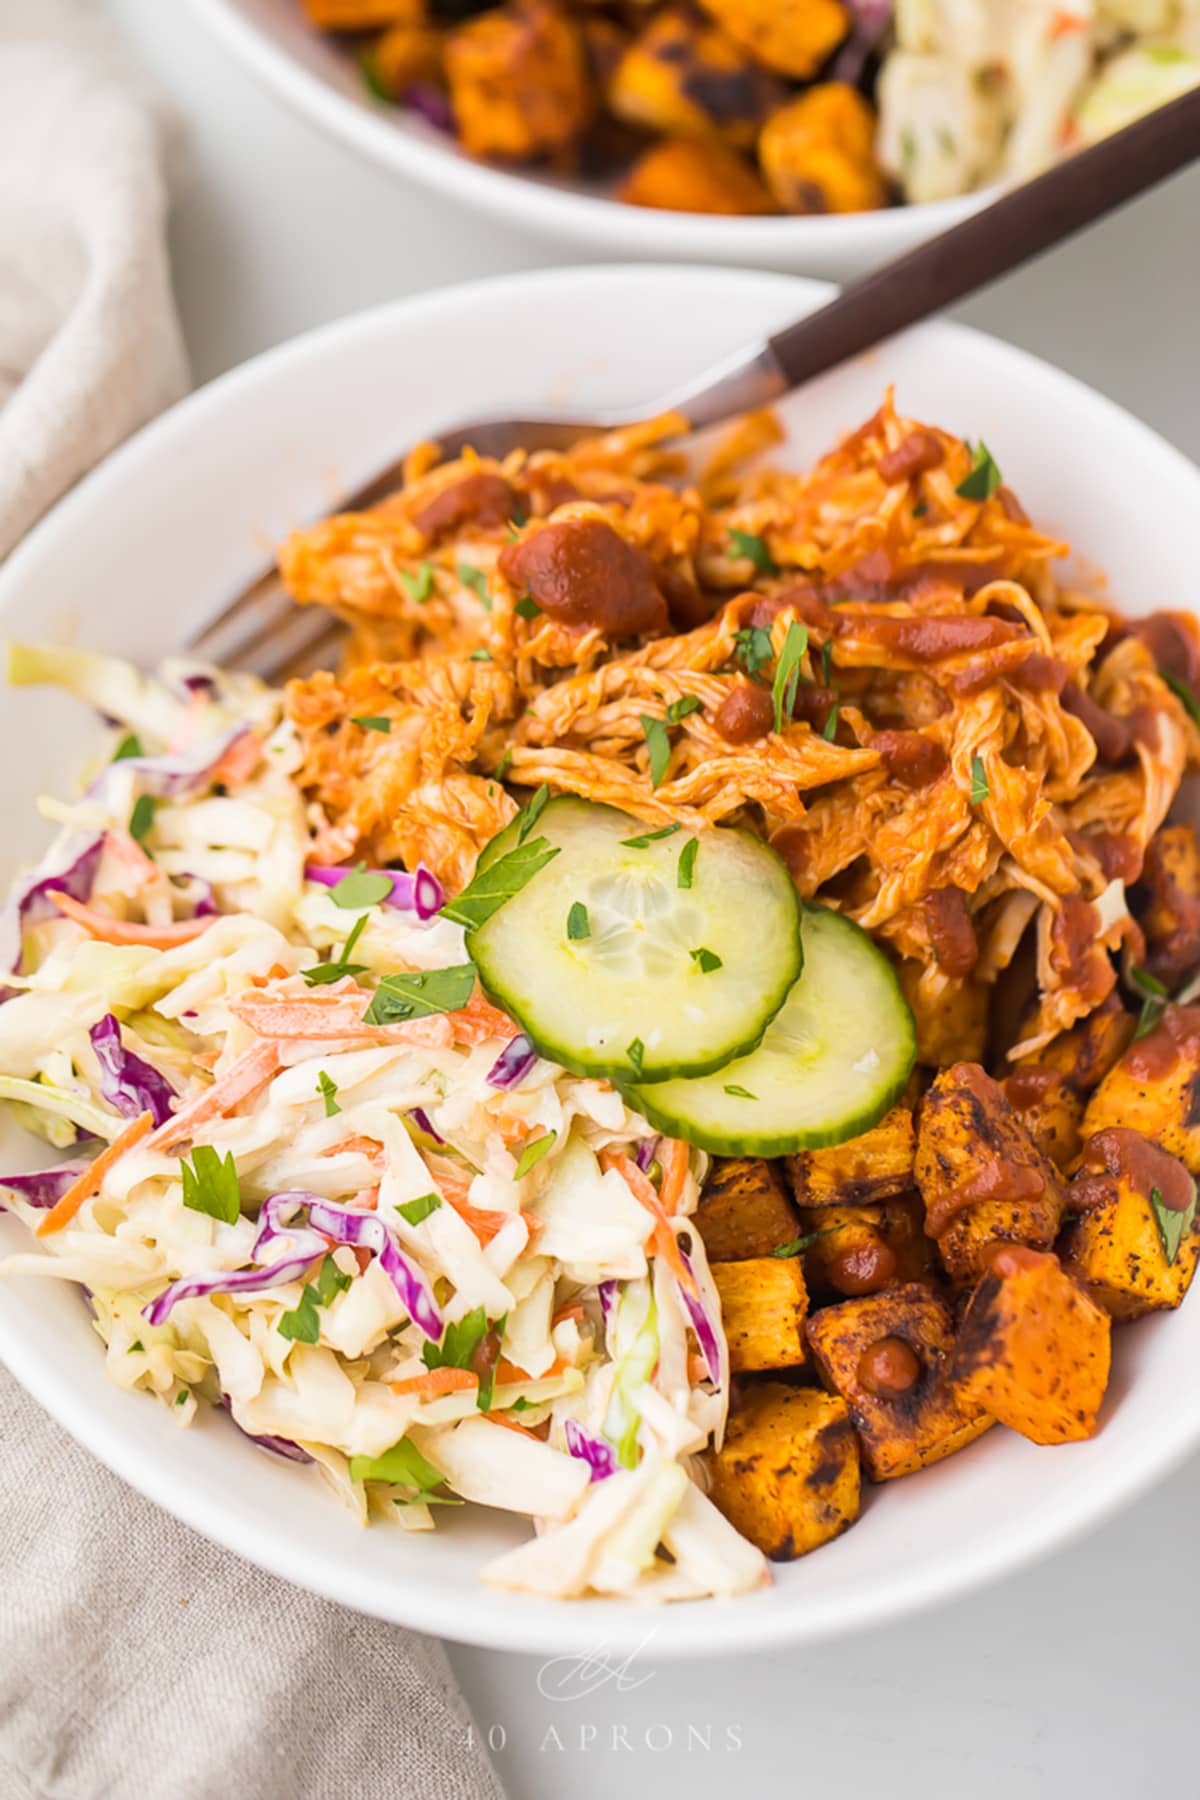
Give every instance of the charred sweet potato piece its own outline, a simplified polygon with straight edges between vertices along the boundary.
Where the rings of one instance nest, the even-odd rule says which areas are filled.
[[[706,1181],[694,1219],[711,1263],[766,1257],[799,1234],[797,1215],[777,1165],[760,1158],[717,1158]]]
[[[653,16],[622,57],[609,87],[609,103],[615,115],[627,124],[672,137],[723,142],[735,148],[750,149],[767,112],[783,97],[780,86],[718,27],[681,9],[666,8]]]
[[[1052,1255],[1017,1246],[1000,1249],[973,1293],[961,1323],[950,1374],[964,1403],[976,1405],[1037,1444],[1053,1444],[1092,1436],[1110,1372],[1110,1319]]]
[[[1080,1128],[1085,1104],[1083,1096],[1075,1092],[1062,1072],[1040,1060],[1021,1063],[1001,1084],[1009,1104],[1036,1145],[1061,1172],[1067,1170],[1077,1157],[1081,1142]]]
[[[804,1327],[808,1303],[803,1273],[798,1258],[780,1259],[770,1257],[710,1265],[719,1296],[731,1370],[736,1374],[800,1366],[806,1359]]]
[[[997,1239],[1050,1248],[1057,1234],[1065,1205],[1065,1190],[1059,1173],[1020,1122],[1001,1089],[978,1064],[960,1063],[940,1073],[922,1103],[915,1162],[916,1178],[926,1209],[925,1232],[936,1241],[946,1271],[957,1280],[975,1279],[983,1272],[987,1247]]]
[[[926,1066],[944,1067],[961,1060],[981,1060],[986,1045],[990,988],[974,979],[948,976],[934,963],[924,967],[911,958],[899,963],[897,972],[904,995],[913,1012],[917,1033],[918,1061]]]
[[[886,187],[873,156],[874,116],[869,105],[855,88],[843,83],[825,83],[773,111],[764,124],[758,142],[758,159],[769,189],[784,211],[795,213],[845,213],[876,209],[887,203]]]
[[[471,155],[515,161],[560,155],[575,145],[592,120],[597,101],[582,37],[575,22],[550,0],[521,0],[516,4],[490,11],[467,21],[448,35],[445,47],[446,74],[461,141]]]
[[[860,1502],[860,1461],[858,1444],[846,1407],[840,1400],[815,1388],[793,1388],[765,1382],[747,1390],[730,1415],[723,1446],[706,1457],[713,1501],[742,1534],[773,1560],[793,1560],[837,1536],[858,1517]]]
[[[1110,1127],[1127,1127],[1138,1131],[1184,1162],[1193,1175],[1200,1174],[1200,1006],[1168,1006],[1154,1030],[1131,1043],[1089,1100],[1082,1127],[1085,1140]]]
[[[923,1208],[917,1196],[901,1196],[876,1205],[809,1208],[800,1210],[800,1235],[813,1240],[803,1252],[805,1277],[810,1292],[826,1298],[842,1298],[877,1292],[888,1286],[923,1279],[932,1267],[932,1247],[922,1232]]]
[[[1197,1225],[1195,1181],[1180,1161],[1132,1130],[1116,1127],[1101,1132],[1084,1147],[1081,1169],[1069,1188],[1069,1203],[1077,1215],[1060,1238],[1059,1253],[1065,1266],[1114,1319],[1131,1319],[1153,1311],[1178,1308],[1192,1281],[1200,1251],[1200,1229]]]
[[[372,48],[371,61],[374,72],[382,88],[395,99],[401,99],[409,85],[415,82],[439,83],[443,75],[444,34],[436,28],[420,23],[401,22],[387,29]]]
[[[1163,826],[1149,843],[1136,896],[1145,899],[1138,916],[1148,943],[1147,965],[1152,973],[1171,989],[1200,965],[1200,844],[1191,824]]]
[[[426,0],[302,0],[305,13],[312,24],[322,30],[357,32],[395,23],[424,23],[426,19]]]
[[[953,1322],[948,1304],[927,1286],[913,1283],[827,1307],[809,1319],[808,1338],[822,1382],[846,1401],[860,1440],[865,1468],[872,1479],[879,1482],[918,1471],[968,1445],[994,1422],[982,1408],[963,1400],[945,1379],[954,1344]]]
[[[850,23],[847,7],[838,0],[701,0],[706,11],[721,23],[728,34],[764,66],[799,81],[811,78],[845,36]]]
[[[651,147],[635,162],[619,191],[619,198],[627,203],[655,209],[719,215],[741,216],[770,214],[776,210],[770,194],[742,158],[723,145],[670,137]]]
[[[788,1156],[786,1165],[798,1205],[803,1207],[869,1204],[912,1187],[915,1146],[913,1119],[907,1106],[895,1106],[873,1129],[840,1144]]]

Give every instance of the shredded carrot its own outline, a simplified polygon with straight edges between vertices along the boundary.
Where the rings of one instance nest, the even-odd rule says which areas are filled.
[[[372,995],[351,982],[348,986],[338,983],[327,992],[301,996],[272,994],[260,988],[248,988],[231,1000],[229,1009],[259,1037],[280,1041],[334,1041],[365,1044],[411,1044],[440,1049],[452,1044],[455,1034],[449,1021],[455,1015],[440,1015],[383,1026],[366,1025],[362,1020]]]
[[[196,688],[190,692],[180,730],[167,745],[168,754],[176,754],[187,749],[195,737],[195,730],[199,717],[208,705],[208,698],[203,689]]]
[[[489,1421],[535,1441],[541,1441],[536,1432],[523,1425],[503,1412],[490,1412],[484,1415]]]
[[[611,1168],[620,1173],[633,1195],[651,1215],[654,1221],[653,1238],[655,1253],[663,1257],[680,1284],[687,1292],[696,1295],[696,1285],[679,1249],[663,1199],[648,1178],[625,1152],[608,1149],[601,1152],[600,1163],[605,1170]],[[668,1183],[664,1164],[664,1189]]]
[[[194,940],[214,923],[218,915],[211,915],[158,927],[121,920],[79,902],[60,890],[51,890],[49,896],[61,912],[99,941],[120,946],[143,946],[166,950]]]
[[[422,1375],[391,1383],[391,1391],[398,1395],[417,1395],[423,1399],[433,1398],[451,1393],[479,1387],[479,1377],[471,1371],[453,1367],[439,1367]]]
[[[165,1151],[193,1136],[204,1126],[231,1112],[265,1085],[278,1072],[280,1065],[278,1050],[274,1044],[263,1043],[255,1046],[243,1055],[227,1074],[165,1122],[152,1137],[147,1147],[157,1151]]]
[[[447,1158],[431,1154],[425,1160],[442,1198],[468,1225],[485,1248],[514,1214],[501,1210],[475,1207],[468,1199],[470,1180]],[[531,1238],[543,1229],[542,1218],[522,1208],[517,1216],[523,1220]]]
[[[213,769],[211,775],[213,782],[234,791],[245,785],[257,765],[262,753],[262,740],[258,734],[252,731],[248,731],[236,739]]]
[[[501,1357],[496,1364],[494,1372],[494,1385],[520,1385],[550,1379],[562,1374],[570,1365],[562,1358],[556,1358],[552,1365],[541,1375],[536,1376]]]
[[[663,1173],[659,1193],[664,1213],[669,1216],[677,1214],[681,1208],[689,1165],[689,1152],[687,1144],[681,1140],[661,1139],[657,1154]]]
[[[105,846],[114,857],[125,864],[132,873],[147,881],[151,880],[162,881],[163,877],[158,865],[145,852],[127,830],[111,828],[105,834]]]
[[[153,1116],[148,1110],[131,1122],[95,1159],[90,1165],[66,1190],[37,1226],[35,1235],[44,1237],[63,1229],[76,1215],[86,1201],[98,1192],[109,1172],[125,1153],[148,1136],[153,1126]]]
[[[1051,19],[1047,33],[1047,41],[1052,42],[1086,29],[1087,21],[1077,14],[1059,10]]]
[[[695,1384],[707,1378],[709,1374],[707,1361],[702,1355],[692,1352],[687,1356],[687,1372],[689,1383]]]
[[[551,1321],[552,1327],[568,1320],[581,1321],[586,1317],[585,1309],[581,1302],[576,1301],[563,1306],[554,1313]]]
[[[383,1146],[375,1140],[362,1135],[348,1137],[331,1146],[324,1154],[331,1156],[344,1153],[359,1153],[374,1167],[382,1167],[384,1162]]]

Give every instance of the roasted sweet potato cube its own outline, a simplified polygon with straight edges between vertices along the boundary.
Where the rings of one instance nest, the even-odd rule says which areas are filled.
[[[1133,1041],[1088,1101],[1082,1128],[1085,1140],[1112,1126],[1135,1129],[1184,1162],[1193,1175],[1200,1174],[1200,1007],[1169,1006],[1157,1026],[1148,1035]]]
[[[858,1517],[860,1502],[860,1450],[847,1409],[840,1399],[813,1388],[792,1388],[765,1382],[748,1389],[730,1416],[723,1447],[706,1455],[713,1501],[743,1535],[774,1560],[793,1560],[837,1536]]]
[[[946,1067],[961,1059],[981,1060],[987,1040],[990,987],[974,979],[947,976],[935,963],[924,965],[911,958],[899,963],[897,973],[905,997],[913,1012],[916,1027],[918,1062],[931,1067]]]
[[[768,215],[776,210],[771,195],[742,157],[724,145],[669,137],[649,148],[633,165],[619,191],[619,198],[626,203],[656,209],[729,216]]]
[[[1200,845],[1192,825],[1166,825],[1157,832],[1148,847],[1135,899],[1144,896],[1144,903],[1139,910],[1139,919],[1146,936],[1149,952],[1147,961],[1150,971],[1171,989],[1200,965]]]
[[[440,83],[443,72],[444,34],[436,28],[421,24],[401,23],[385,31],[375,44],[372,53],[372,64],[380,86],[392,97],[399,101],[412,83]]]
[[[693,1220],[704,1243],[709,1261],[732,1261],[769,1256],[771,1252],[795,1238],[799,1232],[797,1215],[777,1165],[760,1158],[732,1158],[715,1160]]]
[[[1200,1254],[1200,1225],[1196,1222],[1195,1181],[1180,1162],[1130,1129],[1112,1128],[1099,1134],[1084,1147],[1082,1166],[1069,1191],[1069,1203],[1078,1214],[1060,1239],[1058,1249],[1065,1268],[1086,1286],[1094,1299],[1115,1319],[1132,1319],[1148,1312],[1178,1308],[1191,1284]]]
[[[846,6],[839,0],[702,0],[705,10],[720,22],[726,31],[761,64],[795,80],[806,80],[812,77],[845,36],[851,20]]]
[[[751,149],[763,119],[784,94],[780,84],[718,27],[679,8],[669,7],[655,13],[625,53],[612,78],[608,96],[612,111],[626,124],[679,139],[717,140],[734,148]]]
[[[446,39],[444,64],[462,144],[471,155],[517,161],[560,155],[575,145],[591,122],[597,102],[583,39],[575,22],[550,0],[521,0],[516,4],[484,13],[453,30]]]
[[[786,1368],[802,1364],[806,1357],[804,1324],[809,1302],[799,1258],[779,1259],[768,1257],[736,1262],[711,1264],[711,1271],[719,1294],[731,1369],[735,1374]]]
[[[932,1247],[922,1233],[923,1207],[915,1194],[865,1206],[805,1208],[800,1211],[800,1236],[814,1239],[803,1252],[805,1277],[810,1292],[828,1299],[873,1293],[892,1285],[922,1279],[932,1267]]]
[[[323,30],[356,32],[397,23],[425,23],[427,15],[426,0],[302,0],[305,13],[312,24]]]
[[[1081,1127],[1085,1103],[1083,1096],[1075,1092],[1061,1071],[1038,1061],[1024,1061],[1001,1083],[1006,1099],[1037,1147],[1061,1171],[1067,1170],[1076,1159],[1081,1145]]]
[[[1041,1053],[1038,1060],[1041,1065],[1061,1071],[1073,1092],[1087,1096],[1115,1065],[1129,1044],[1135,1030],[1135,1020],[1124,1008],[1115,992],[1078,1025],[1054,1039]]]
[[[983,1409],[962,1399],[947,1383],[946,1372],[954,1346],[953,1320],[947,1303],[929,1287],[915,1282],[827,1307],[810,1318],[807,1335],[822,1382],[846,1401],[860,1440],[865,1468],[872,1480],[881,1481],[912,1473],[936,1462],[969,1444],[994,1422]],[[881,1350],[912,1374],[911,1384],[901,1390],[898,1380],[881,1392],[874,1361]]]
[[[787,1157],[787,1169],[798,1205],[805,1207],[871,1204],[912,1187],[915,1141],[912,1113],[904,1106],[896,1106],[870,1131],[839,1144]]]
[[[961,1323],[950,1374],[964,1403],[981,1407],[1001,1422],[1038,1444],[1053,1444],[1092,1436],[1109,1377],[1111,1320],[1052,1255],[1016,1246],[1000,1250],[973,1293]]]
[[[767,119],[759,136],[758,159],[768,186],[783,210],[796,213],[844,213],[876,209],[887,203],[885,185],[873,154],[874,115],[869,105],[855,88],[843,83],[822,83],[775,110]]]
[[[984,1271],[988,1246],[998,1239],[1049,1248],[1057,1235],[1065,1205],[1065,1188],[1060,1174],[1025,1129],[1000,1088],[978,1064],[961,1063],[941,1072],[922,1103],[916,1150],[916,1177],[926,1209],[925,1232],[935,1239],[946,1271],[957,1280],[974,1280]]]

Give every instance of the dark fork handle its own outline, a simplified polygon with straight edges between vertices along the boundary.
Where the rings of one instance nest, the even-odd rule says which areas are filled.
[[[989,206],[846,289],[823,308],[771,337],[768,344],[788,389],[798,386],[917,322],[924,320],[1062,241],[1200,157],[1200,87],[1006,193]]]

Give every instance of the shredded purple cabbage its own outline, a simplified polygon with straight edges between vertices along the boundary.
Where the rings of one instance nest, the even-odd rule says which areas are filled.
[[[123,1046],[118,1019],[109,1012],[90,1029],[89,1036],[101,1069],[100,1088],[104,1098],[124,1117],[132,1119],[149,1110],[152,1114],[155,1127],[162,1125],[171,1115],[177,1095],[174,1089],[160,1072]]]
[[[699,1285],[696,1281],[697,1294],[693,1296],[680,1282],[679,1291],[706,1364],[710,1380],[719,1388],[722,1384],[722,1363],[720,1337],[699,1295]],[[695,1283],[695,1270],[690,1259],[677,1240],[677,1247],[684,1265]]]
[[[640,1140],[634,1151],[634,1160],[641,1173],[647,1173],[655,1159],[659,1138],[654,1138]]]
[[[606,1335],[606,1347],[612,1348],[608,1343],[608,1336],[611,1330],[615,1310],[619,1296],[619,1282],[613,1278],[600,1283],[597,1289]]]
[[[111,789],[116,783],[132,775],[137,792],[165,800],[176,799],[199,791],[211,781],[213,771],[227,753],[252,728],[243,723],[233,727],[219,738],[211,740],[188,752],[150,756],[130,757],[108,765],[88,788],[86,797],[108,804]]]
[[[239,1424],[233,1412],[232,1402],[227,1394],[221,1394],[221,1405],[229,1412],[233,1425],[253,1443],[271,1453],[297,1463],[312,1463],[315,1459],[296,1443],[281,1437],[267,1434],[260,1435],[249,1432]]]
[[[21,974],[23,966],[23,933],[28,928],[44,919],[61,917],[50,896],[52,892],[59,891],[82,903],[90,899],[97,869],[104,846],[104,836],[91,833],[72,833],[60,844],[49,851],[32,873],[15,886],[0,915],[0,973]],[[0,1003],[12,996],[13,990],[0,987]]]
[[[851,32],[837,54],[830,68],[829,79],[855,85],[862,79],[867,63],[878,47],[892,22],[894,0],[847,0],[853,20]]]
[[[19,1195],[34,1207],[47,1210],[53,1207],[74,1181],[90,1166],[88,1162],[79,1161],[65,1164],[43,1171],[26,1174],[0,1176],[0,1189],[7,1188]]]
[[[618,1469],[618,1459],[611,1445],[587,1431],[570,1418],[564,1423],[564,1434],[568,1453],[588,1464],[592,1484],[616,1473]]]
[[[522,1032],[512,1039],[502,1052],[486,1076],[487,1082],[498,1089],[509,1090],[519,1085],[538,1060],[538,1054],[526,1036]]]
[[[448,135],[455,131],[455,116],[449,97],[433,83],[417,81],[409,84],[402,94],[403,101],[437,130]]]
[[[383,876],[392,882],[392,892],[384,898],[383,904],[399,910],[413,911],[424,923],[436,916],[445,901],[445,892],[435,875],[421,862],[415,872],[372,869],[369,873]],[[305,869],[306,878],[330,888],[337,886],[351,871],[350,867],[310,864]]]
[[[141,1311],[150,1325],[159,1326],[165,1323],[175,1305],[181,1301],[221,1293],[254,1293],[297,1279],[306,1272],[315,1260],[327,1252],[328,1244],[314,1232],[297,1231],[287,1235],[304,1244],[304,1248],[277,1262],[250,1269],[201,1273],[181,1278],[171,1284]]]
[[[413,1107],[410,1112],[410,1116],[416,1123],[421,1131],[435,1142],[439,1144],[444,1144],[448,1141],[437,1131],[429,1117],[428,1113],[422,1107]]]
[[[191,903],[193,916],[197,918],[216,915],[219,910],[216,904],[214,887],[210,881],[191,872],[184,872],[173,880],[174,888],[186,905]]]
[[[284,1207],[302,1206],[308,1209],[308,1235],[322,1234],[336,1243],[365,1248],[377,1258],[413,1321],[429,1340],[440,1340],[445,1324],[419,1271],[404,1255],[383,1218],[373,1213],[359,1212],[323,1199],[305,1190],[294,1190],[271,1196],[260,1211],[260,1228],[254,1251],[255,1255],[277,1236],[304,1237],[304,1229],[282,1222],[279,1215]]]

